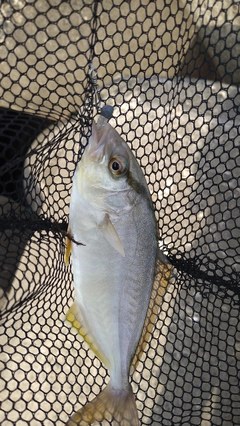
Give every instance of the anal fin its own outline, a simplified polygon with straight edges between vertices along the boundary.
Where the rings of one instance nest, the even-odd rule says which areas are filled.
[[[105,366],[107,366],[107,362],[95,343],[90,335],[84,328],[82,325],[80,320],[78,311],[79,311],[77,306],[74,302],[71,307],[68,311],[66,315],[65,319],[82,337],[89,347],[100,360],[102,361]]]

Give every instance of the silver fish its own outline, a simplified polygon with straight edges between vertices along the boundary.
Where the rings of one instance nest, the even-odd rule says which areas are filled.
[[[130,366],[140,339],[144,325],[154,281],[156,260],[160,258],[162,262],[168,264],[165,256],[159,251],[155,217],[150,194],[144,176],[138,163],[127,144],[109,124],[97,125],[93,122],[91,137],[74,175],[69,214],[69,231],[74,241],[68,240],[66,250],[66,263],[71,251],[75,293],[75,302],[65,317],[78,331],[109,371],[110,381],[106,387],[96,398],[74,414],[66,426],[87,425],[97,420],[113,419],[123,426],[138,426],[139,422],[135,400],[129,381]],[[81,242],[79,246],[76,241]]]

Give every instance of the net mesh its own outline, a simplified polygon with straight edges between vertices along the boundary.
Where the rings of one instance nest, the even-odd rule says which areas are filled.
[[[135,395],[141,425],[240,425],[240,330],[239,311],[240,231],[239,198],[240,94],[240,17],[239,2],[232,0],[155,1],[145,0],[123,1],[61,0],[2,0],[0,4],[0,112],[1,116],[0,203],[0,300],[1,316],[0,391],[1,397],[0,420],[1,426],[38,426],[64,425],[73,412],[97,395],[109,380],[108,373],[77,333],[63,321],[74,297],[71,267],[64,264],[64,243],[73,173],[86,144],[92,119],[106,103],[115,107],[110,123],[129,144],[144,171],[154,203],[162,246],[174,269],[166,291],[160,299],[153,292],[151,304],[154,314],[154,325],[139,363],[130,378]]]

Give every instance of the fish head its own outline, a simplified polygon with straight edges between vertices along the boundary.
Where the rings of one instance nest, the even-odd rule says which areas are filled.
[[[124,211],[129,210],[134,206],[139,195],[139,188],[143,186],[139,183],[139,178],[145,182],[140,167],[127,144],[113,128],[108,122],[103,126],[98,126],[93,121],[92,132],[89,142],[77,167],[76,174],[77,187],[79,192],[84,199],[88,201],[91,206],[110,214],[115,213],[119,214]]]
[[[107,123],[103,126],[98,127],[93,121],[92,129],[92,133],[87,147],[83,156],[83,161],[84,165],[87,170],[88,178],[92,184],[103,188],[114,189],[124,188],[126,180],[125,178],[129,171],[129,153],[126,144],[117,132]]]

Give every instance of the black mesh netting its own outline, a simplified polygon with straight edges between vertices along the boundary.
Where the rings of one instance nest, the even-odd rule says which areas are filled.
[[[1,120],[0,195],[0,279],[1,337],[0,426],[62,426],[71,414],[100,392],[108,381],[107,372],[79,335],[64,322],[64,317],[73,300],[73,287],[71,267],[64,264],[64,245],[73,172],[86,143],[91,120],[106,103],[115,107],[110,123],[129,144],[144,171],[155,206],[162,247],[173,266],[173,275],[164,294],[153,293],[151,305],[154,326],[140,361],[130,378],[136,400],[141,425],[222,425],[240,425],[240,323],[239,319],[240,223],[239,200],[240,154],[240,92],[240,9],[238,0],[165,0],[98,1],[88,0],[2,0],[0,4],[0,109]]]

